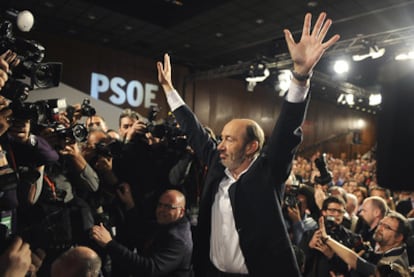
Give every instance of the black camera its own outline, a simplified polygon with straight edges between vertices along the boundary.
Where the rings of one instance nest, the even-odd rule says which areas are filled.
[[[36,88],[47,88],[59,86],[62,69],[62,63],[58,63],[54,62],[50,63],[41,63],[45,55],[45,49],[42,45],[35,41],[14,37],[12,29],[12,24],[10,21],[0,19],[0,53],[2,53],[9,49],[17,54],[20,62],[16,67],[12,68],[12,73],[9,77],[8,81],[2,89],[2,95],[7,98],[13,101],[23,101],[27,99],[28,94],[27,92]],[[30,83],[26,83],[17,79],[25,79],[27,76],[30,80]]]
[[[69,126],[71,127],[66,127],[63,125],[59,124],[54,127],[54,131],[56,132],[58,136],[68,143],[72,143],[76,141],[78,142],[82,142],[86,141],[88,134],[87,128],[82,124],[76,124]]]
[[[101,141],[95,144],[95,150],[97,155],[100,156],[108,158],[117,157],[121,155],[122,144],[120,141],[116,140],[112,140],[108,142],[102,141]]]
[[[286,188],[283,203],[285,207],[300,207],[301,202],[297,199],[298,192],[300,187],[299,181],[295,180],[296,181],[293,181],[291,185],[290,185]]]
[[[368,242],[364,242],[361,235],[348,230],[343,226],[336,223],[334,217],[330,216],[325,216],[324,221],[325,227],[327,234],[337,241],[358,253],[364,249],[364,258],[366,258],[373,253],[373,249]]]
[[[88,98],[84,98],[83,103],[82,101],[81,107],[79,112],[81,116],[90,117],[95,115],[96,113],[96,111],[94,107],[90,105],[90,99]],[[76,112],[75,107],[71,106],[68,106],[66,109],[66,113],[69,120],[72,120],[75,113]]]
[[[315,177],[315,182],[322,185],[325,185],[331,182],[332,180],[332,173],[328,170],[326,160],[326,155],[324,152],[320,157],[316,158],[314,162],[320,173],[320,175],[319,177]]]

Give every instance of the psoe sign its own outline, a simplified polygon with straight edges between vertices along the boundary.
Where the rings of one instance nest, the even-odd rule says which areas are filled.
[[[91,87],[90,91],[91,97],[99,100],[105,93],[111,93],[111,95],[104,95],[108,100],[115,105],[122,105],[127,104],[132,107],[142,107],[147,108],[158,105],[155,101],[157,91],[159,91],[159,87],[157,84],[145,83],[144,84],[137,80],[132,80],[128,82],[123,77],[114,77],[110,79],[105,75],[93,72],[91,76]]]

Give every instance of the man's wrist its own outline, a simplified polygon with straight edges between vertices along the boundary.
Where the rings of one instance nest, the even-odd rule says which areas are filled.
[[[299,81],[302,82],[306,81],[312,77],[313,72],[312,72],[308,74],[303,74],[299,73],[294,70],[291,70],[291,73],[293,77],[294,78]]]
[[[321,239],[322,243],[327,244],[328,242],[331,238],[328,234],[327,236],[325,236],[321,237]]]

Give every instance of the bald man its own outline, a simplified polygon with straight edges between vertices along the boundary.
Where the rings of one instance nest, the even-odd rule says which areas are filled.
[[[83,246],[78,246],[68,250],[62,254],[53,262],[51,270],[51,277],[95,277],[99,276],[100,271],[101,267],[101,260],[95,251],[90,248]]]
[[[199,158],[208,168],[201,196],[196,240],[195,261],[196,275],[209,277],[224,276],[247,276],[251,277],[276,276],[297,276],[301,275],[283,218],[280,199],[284,193],[284,182],[288,178],[296,150],[302,139],[301,125],[304,119],[309,98],[308,94],[312,72],[325,51],[339,39],[338,34],[325,41],[325,37],[332,23],[322,12],[317,19],[313,28],[311,28],[311,13],[305,16],[302,35],[299,42],[294,41],[292,33],[288,30],[284,30],[285,38],[293,64],[291,84],[281,108],[278,119],[265,148],[263,131],[257,123],[249,119],[233,119],[225,125],[221,134],[222,140],[218,145],[213,141],[195,115],[181,97],[172,83],[172,69],[169,54],[164,54],[164,61],[157,62],[158,79],[162,87],[171,110],[182,130],[187,136],[189,144]],[[226,113],[217,117],[227,117]]]
[[[146,229],[151,225],[150,231],[144,233],[152,235],[146,241],[145,248],[139,249],[135,252],[125,246],[114,240],[108,230],[102,225],[97,225],[92,228],[92,237],[100,246],[104,247],[112,259],[113,263],[119,265],[125,270],[125,274],[130,274],[142,276],[163,276],[186,277],[192,276],[191,260],[193,245],[189,220],[185,215],[185,197],[179,190],[166,190],[159,198],[155,213],[156,213],[156,223],[152,225],[136,217],[134,221],[140,221],[140,229]],[[126,203],[125,199],[128,199],[127,208],[132,211],[135,207],[132,199],[129,185],[124,184],[123,190],[119,192],[120,200]]]

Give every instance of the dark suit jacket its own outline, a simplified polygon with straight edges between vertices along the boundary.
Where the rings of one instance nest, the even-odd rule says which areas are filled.
[[[301,276],[283,218],[280,201],[283,193],[282,185],[290,173],[291,163],[297,147],[302,139],[302,133],[300,128],[306,112],[307,102],[297,104],[289,103],[285,101],[275,127],[264,149],[258,158],[246,173],[237,180],[229,189],[230,198],[236,225],[240,240],[240,245],[250,275],[259,277],[272,276]],[[201,197],[194,258],[197,276],[203,276],[209,261],[211,218],[211,209],[218,186],[224,175],[224,168],[220,161],[216,146],[197,119],[187,106],[181,106],[173,112],[180,126],[187,135],[190,144],[200,159],[208,166],[208,170]]]
[[[147,241],[145,249],[141,249],[139,253],[135,253],[126,247],[112,239],[105,248],[112,259],[122,267],[125,273],[134,274],[133,276],[148,277],[162,276],[165,277],[192,277],[192,270],[191,261],[193,246],[190,224],[186,216],[176,222],[166,225],[158,225],[153,230],[152,237]]]
[[[400,213],[405,216],[407,216],[407,215],[413,208],[411,200],[411,198],[406,199],[401,201],[400,200],[396,207],[396,211]]]

